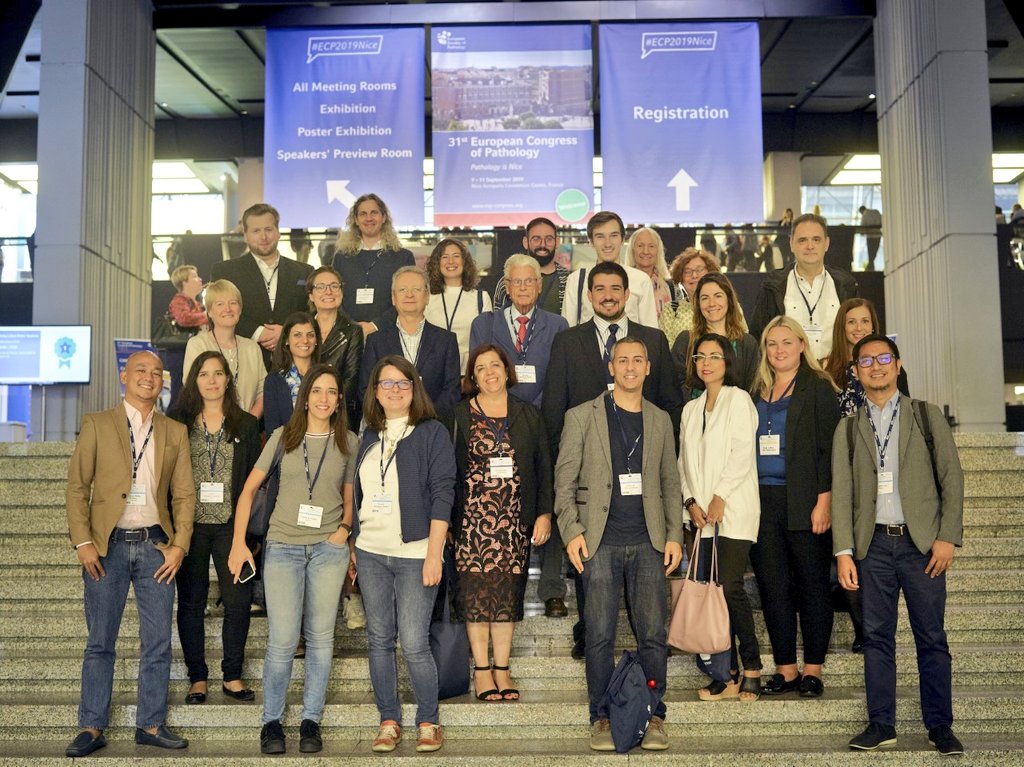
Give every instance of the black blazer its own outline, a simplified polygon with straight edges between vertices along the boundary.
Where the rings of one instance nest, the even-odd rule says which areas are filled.
[[[520,514],[523,524],[532,526],[538,516],[553,513],[553,469],[546,432],[540,411],[530,404],[508,394],[508,437],[515,452],[520,478]],[[453,436],[456,464],[455,504],[450,523],[454,534],[458,535],[462,522],[466,501],[466,479],[468,471],[468,447],[470,431],[470,400],[463,400],[442,418]]]
[[[558,333],[553,340],[541,408],[551,445],[552,455],[556,456],[566,413],[569,409],[594,399],[607,389],[607,368],[599,350],[595,322],[591,320]],[[661,330],[630,321],[628,325],[628,334],[645,342],[652,371],[644,382],[643,397],[655,405],[669,413],[678,453],[680,419],[684,401],[666,337]]]
[[[263,417],[265,434],[268,438],[277,428],[286,424],[290,419],[294,409],[290,388],[282,373],[276,370],[271,372],[266,376],[264,384],[264,412]]]
[[[425,321],[416,361],[416,368],[437,412],[444,412],[452,408],[461,399],[460,380],[460,357],[456,335]],[[365,344],[359,376],[358,398],[361,403],[364,399],[371,372],[378,360],[390,354],[402,356],[403,352],[398,326],[390,324],[368,336]]]
[[[789,531],[811,530],[811,512],[820,493],[831,491],[832,483],[831,465],[833,437],[840,418],[837,397],[831,385],[803,366],[798,372],[787,414],[785,437],[785,456],[788,521]]]
[[[280,324],[293,312],[310,310],[305,285],[308,275],[313,271],[313,267],[283,256],[279,257],[276,300],[272,310],[265,282],[253,255],[246,253],[236,258],[214,264],[211,278],[230,280],[242,294],[242,311],[236,330],[237,334],[251,338],[257,327],[268,322]],[[264,350],[265,362],[269,361],[269,353]]]
[[[343,312],[339,311],[336,322],[320,346],[320,362],[334,366],[341,375],[349,430],[358,433],[362,412],[362,402],[358,396],[359,374],[364,345],[364,336],[362,328]]]

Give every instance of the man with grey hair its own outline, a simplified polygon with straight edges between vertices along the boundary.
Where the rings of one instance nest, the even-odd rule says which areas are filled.
[[[453,407],[460,400],[460,356],[455,334],[426,322],[424,314],[429,298],[427,275],[416,266],[404,266],[396,270],[392,278],[391,298],[398,316],[395,324],[384,327],[367,337],[362,358],[358,391],[361,402],[365,396],[371,371],[378,360],[390,354],[404,356],[416,367],[424,386],[436,409],[440,412]]]

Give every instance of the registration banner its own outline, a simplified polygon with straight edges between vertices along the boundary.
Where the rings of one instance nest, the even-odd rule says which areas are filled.
[[[282,215],[282,227],[339,227],[358,195],[375,191],[387,203],[397,226],[417,226],[425,223],[423,181],[424,136],[423,97],[425,85],[424,36],[422,28],[329,28],[297,29],[267,29],[264,183],[266,200],[276,206]]]
[[[763,220],[763,167],[759,39],[757,23],[686,23],[610,24],[600,26],[601,151],[603,162],[602,208],[618,212],[629,223],[656,223],[751,222]]]
[[[591,26],[587,25],[520,25],[476,27],[433,27],[431,43],[435,225],[522,225],[537,215],[549,216],[557,223],[573,224],[585,221],[593,213],[593,139]]]

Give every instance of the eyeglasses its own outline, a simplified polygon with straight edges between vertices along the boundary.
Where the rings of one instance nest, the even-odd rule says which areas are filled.
[[[874,356],[864,356],[857,359],[858,366],[862,368],[869,368],[876,362],[881,365],[890,365],[897,357],[891,353],[884,353]]]
[[[317,284],[312,287],[313,291],[318,293],[331,292],[341,292],[341,284],[337,282],[333,282],[331,283],[323,283]]]
[[[377,386],[389,391],[397,387],[401,391],[407,391],[411,389],[414,381],[407,379],[395,380],[389,379],[379,380]]]
[[[556,236],[532,236],[529,238],[529,242],[534,245],[545,244],[554,244],[556,240]]]
[[[682,273],[684,277],[693,277],[702,276],[708,273],[708,269],[705,267],[698,267],[694,268],[690,268],[684,269]]]
[[[718,362],[725,360],[725,356],[720,353],[713,353],[709,355],[699,353],[692,356],[693,361],[698,364],[699,364],[707,360]]]
[[[411,286],[403,286],[405,287],[396,288],[395,292],[401,295],[418,295],[424,293],[424,288],[421,286],[409,287]]]
[[[537,279],[532,277],[531,278],[519,279],[507,279],[507,282],[513,287],[520,287],[524,286],[528,287],[532,287],[537,284]]]

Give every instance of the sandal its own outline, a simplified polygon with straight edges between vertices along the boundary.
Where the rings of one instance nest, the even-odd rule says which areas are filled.
[[[491,697],[494,696],[501,696],[500,692],[495,686],[495,688],[482,692],[476,694],[476,698],[481,701],[488,702],[497,702],[503,699],[500,697]],[[474,673],[488,671],[489,673],[492,669],[492,666],[481,667],[474,665]],[[474,689],[476,684],[474,678]],[[493,683],[493,676],[492,678],[492,685]]]
[[[723,682],[719,680],[713,680],[706,686],[697,691],[699,699],[703,701],[712,701],[739,697],[739,684],[738,673],[732,673],[730,682]]]
[[[507,688],[498,691],[503,701],[517,701],[520,697],[520,693],[518,689],[514,688]],[[495,665],[491,668],[496,671],[510,671],[510,666],[501,666]]]
[[[752,677],[744,676],[739,687],[739,694],[741,702],[755,702],[760,698],[761,692],[761,677]],[[744,694],[754,696],[752,699],[743,697]]]

